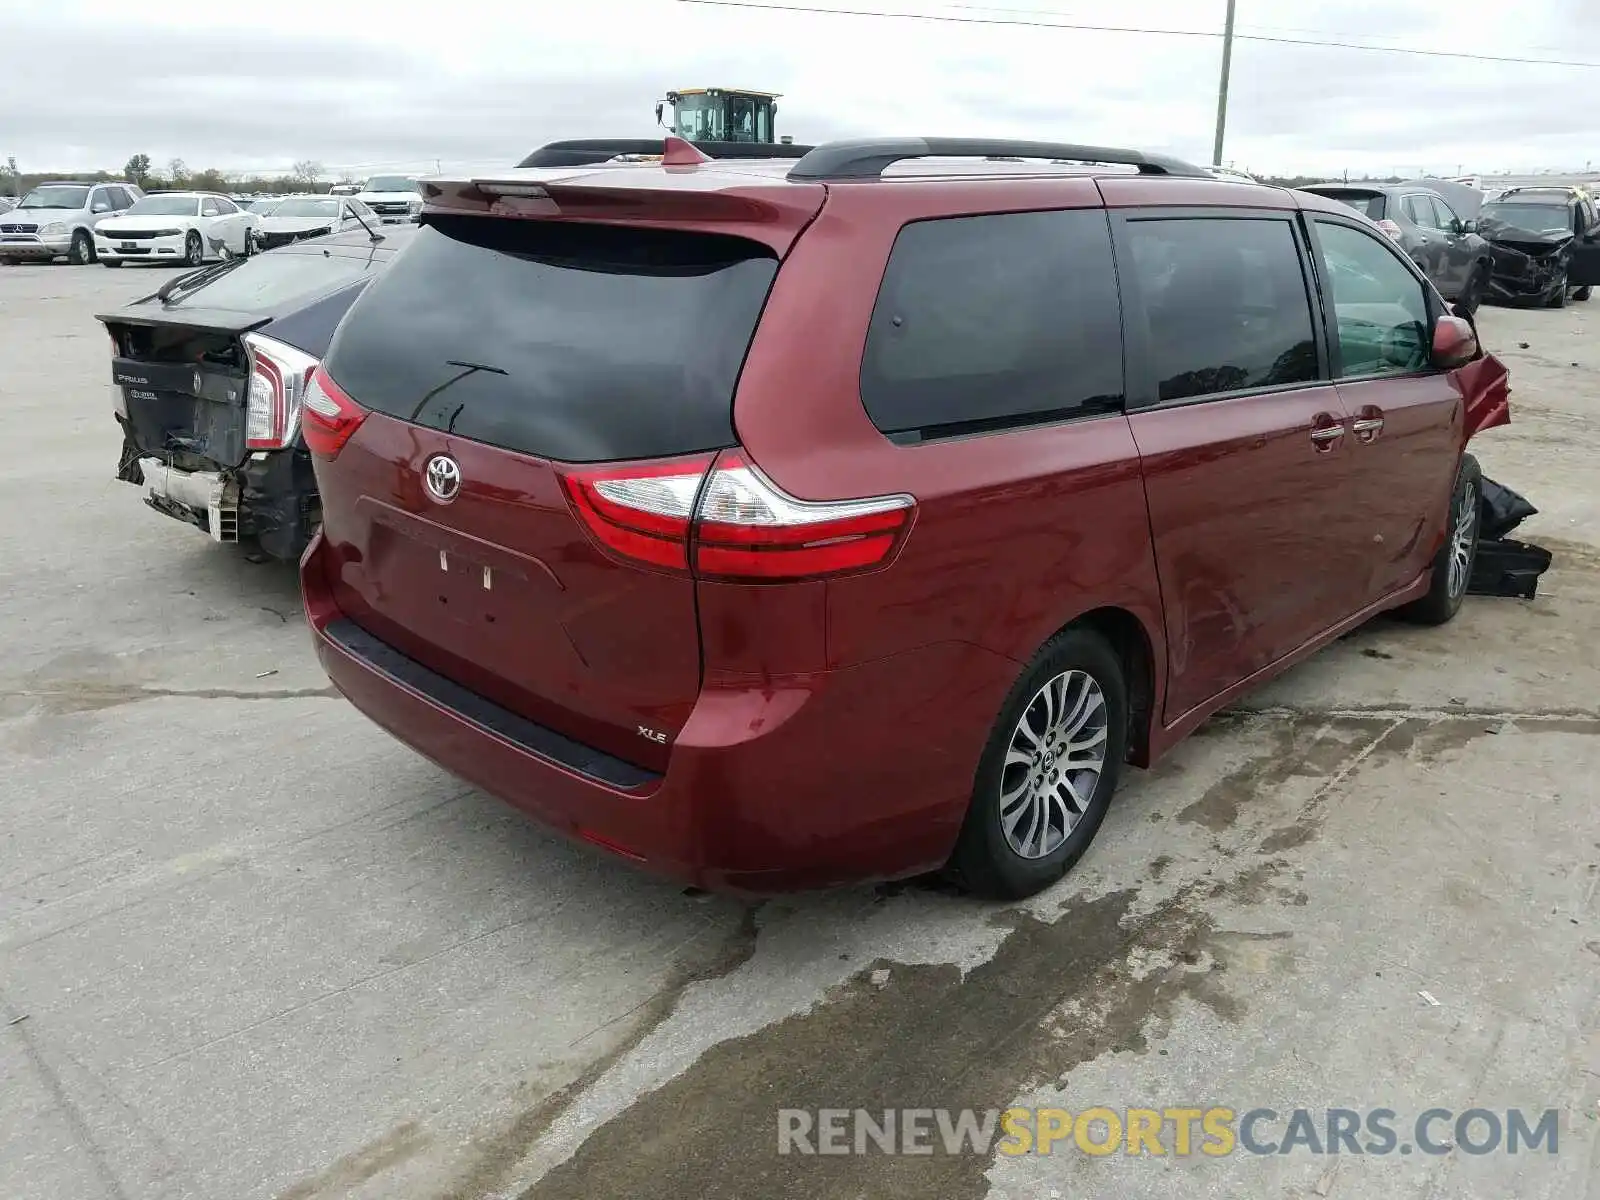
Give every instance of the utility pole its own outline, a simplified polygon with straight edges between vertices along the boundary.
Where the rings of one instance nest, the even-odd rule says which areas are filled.
[[[1235,22],[1236,0],[1227,0],[1226,16],[1215,134],[1212,163],[1221,165],[1224,142]]]

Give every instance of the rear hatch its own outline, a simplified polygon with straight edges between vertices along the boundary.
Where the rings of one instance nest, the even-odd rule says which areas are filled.
[[[188,471],[240,467],[255,443],[265,446],[259,419],[253,437],[250,420],[252,355],[245,340],[254,331],[318,357],[351,296],[382,257],[365,252],[317,254],[282,252],[226,263],[170,281],[161,293],[99,317],[113,340],[112,398],[134,451]],[[279,410],[276,429],[292,441],[292,414]],[[320,304],[335,307],[318,321],[301,319]]]
[[[325,372],[339,393],[367,413],[334,458],[312,441],[323,504],[328,582],[339,608],[357,624],[418,662],[529,720],[646,769],[664,771],[670,744],[696,702],[702,673],[695,586],[685,563],[687,515],[714,452],[735,444],[731,410],[737,380],[785,247],[820,204],[821,189],[795,189],[816,194],[808,213],[736,204],[737,222],[694,221],[681,192],[667,227],[430,213],[413,246],[355,304],[331,346]],[[607,493],[627,504],[643,496],[664,514],[657,529],[609,526],[604,550],[593,523],[606,523]]]

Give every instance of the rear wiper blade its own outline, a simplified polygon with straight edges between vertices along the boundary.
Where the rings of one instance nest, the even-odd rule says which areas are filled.
[[[182,291],[190,291],[214,279],[244,262],[245,258],[231,258],[196,271],[184,274],[167,281],[156,293],[158,299],[164,304],[169,302],[173,296]]]

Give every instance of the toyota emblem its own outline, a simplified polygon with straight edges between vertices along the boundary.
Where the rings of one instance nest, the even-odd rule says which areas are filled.
[[[459,492],[461,484],[461,472],[458,464],[451,456],[440,454],[428,461],[425,470],[425,484],[428,492],[432,498],[441,503],[447,503],[453,500]]]

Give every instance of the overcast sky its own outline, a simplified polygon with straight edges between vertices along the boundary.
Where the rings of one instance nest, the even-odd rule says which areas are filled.
[[[1010,135],[1139,147],[1209,161],[1221,40],[701,6],[670,0],[457,0],[447,5],[374,4],[310,0],[48,0],[0,0],[0,140],[0,159],[13,154],[23,170],[119,169],[132,153],[147,153],[158,168],[179,157],[193,169],[286,171],[295,160],[314,159],[344,174],[512,163],[541,142],[561,137],[650,135],[654,102],[666,88],[723,84],[783,92],[777,127],[800,143],[856,134]],[[1238,0],[1239,33],[1538,58],[1588,59],[1596,68],[1480,62],[1250,41],[1236,43],[1226,160],[1255,171],[1317,173],[1581,169],[1600,158],[1600,0]],[[1226,0],[997,0],[991,5],[884,0],[815,0],[817,6],[953,16],[1221,30]]]

